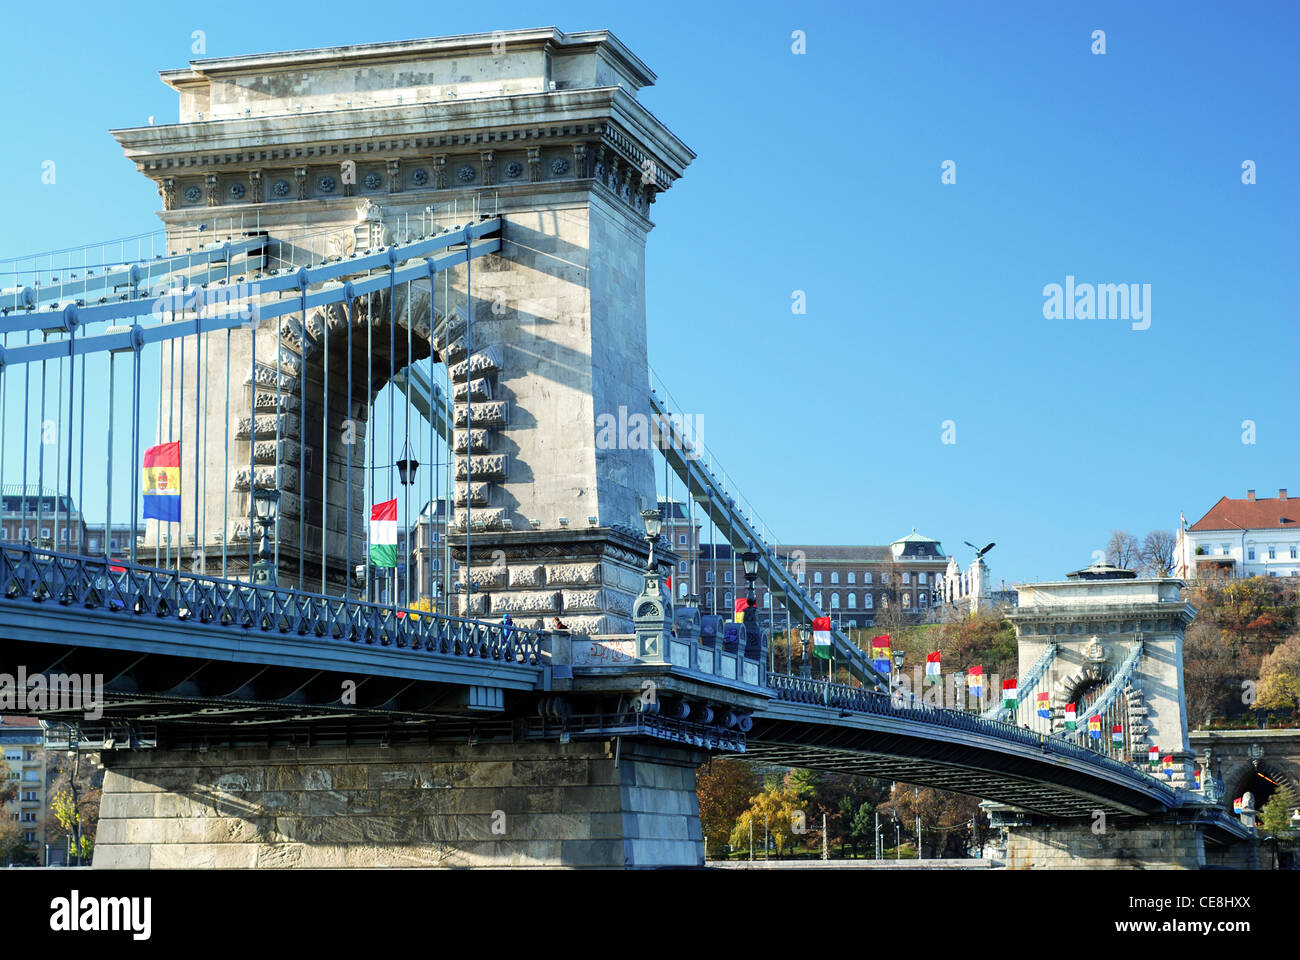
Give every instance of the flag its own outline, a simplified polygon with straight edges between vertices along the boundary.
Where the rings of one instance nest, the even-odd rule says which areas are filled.
[[[1168,775],[1172,775],[1174,771],[1174,760],[1172,755],[1168,755],[1163,758],[1164,772]]]
[[[829,617],[814,618],[812,623],[813,629],[813,655],[825,659],[829,659],[831,655],[831,626]]]
[[[1003,690],[1003,707],[1014,709],[1018,705],[1017,688],[1017,679],[1011,679],[1003,682],[1002,686]]]
[[[1200,787],[1201,783],[1202,774],[1202,770],[1199,766],[1194,768],[1194,774],[1197,786]]]
[[[1153,769],[1158,766],[1160,756],[1158,748],[1156,745],[1152,745],[1148,751],[1149,764]]]
[[[983,699],[983,686],[984,682],[982,666],[975,666],[968,669],[968,682],[971,694],[978,699]]]
[[[1075,703],[1070,703],[1066,705],[1064,715],[1066,730],[1073,730],[1077,728],[1077,712]]]
[[[1123,737],[1122,726],[1118,724],[1112,726],[1112,743],[1118,746],[1123,743]]]
[[[734,620],[737,622],[744,622],[745,611],[748,607],[748,602],[747,598],[737,598],[734,603]]]
[[[397,500],[393,500],[372,505],[370,523],[370,561],[374,566],[395,568],[397,564]]]
[[[891,662],[890,635],[882,635],[873,638],[871,642],[873,666],[879,673],[891,673]]]
[[[926,676],[928,681],[934,683],[941,683],[941,657],[940,652],[936,651],[927,655],[926,670]]]
[[[1037,713],[1039,717],[1049,718],[1051,714],[1050,705],[1050,693],[1045,691],[1037,694]]]
[[[180,468],[180,441],[155,445],[147,449],[143,457],[143,518],[169,522],[179,522],[181,485]]]
[[[1233,810],[1234,814],[1240,814],[1243,809],[1243,798],[1239,797],[1234,799],[1233,804]]]
[[[1089,736],[1093,739],[1101,740],[1101,719],[1097,714],[1088,719]]]
[[[672,577],[670,573],[666,578],[666,586],[667,590],[671,591],[672,587]]]

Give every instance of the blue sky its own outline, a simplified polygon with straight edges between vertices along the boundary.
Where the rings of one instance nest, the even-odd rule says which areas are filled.
[[[962,540],[999,543],[988,559],[995,580],[1049,579],[1086,562],[1117,525],[1138,534],[1199,517],[1219,496],[1300,488],[1300,393],[1297,389],[1298,78],[1293,45],[1300,19],[1294,4],[1048,3],[755,3],[672,7],[599,3],[440,5],[418,15],[325,2],[279,13],[261,3],[226,2],[206,8],[161,5],[133,15],[91,4],[25,5],[6,12],[8,43],[0,64],[8,145],[0,157],[7,209],[0,258],[155,229],[158,195],[122,156],[108,128],[176,121],[177,98],[156,76],[191,59],[192,31],[205,30],[207,57],[536,26],[612,30],[660,76],[640,98],[699,155],[682,180],[656,204],[647,265],[651,362],[688,411],[704,416],[704,438],[784,541],[879,544],[917,527],[969,562]],[[1151,284],[1151,328],[1137,331],[1125,320],[1044,320],[1043,288],[1070,275],[1080,282]],[[41,184],[42,163],[57,162],[57,183]],[[1244,160],[1256,162],[1257,184],[1241,184]],[[941,163],[956,163],[956,184],[941,184]],[[1106,32],[1106,54],[1089,52],[1096,29]],[[1242,421],[1255,421],[1256,443],[1242,444]],[[793,31],[805,31],[806,54],[791,52]],[[807,314],[791,312],[795,290],[806,293]],[[945,420],[955,423],[956,444],[941,442]]]

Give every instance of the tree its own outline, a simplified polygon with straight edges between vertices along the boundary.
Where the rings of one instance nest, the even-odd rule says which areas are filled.
[[[1165,530],[1153,530],[1146,535],[1142,542],[1139,554],[1139,558],[1145,571],[1152,576],[1164,577],[1172,575],[1176,538],[1172,532]]]
[[[1300,796],[1288,786],[1284,786],[1275,792],[1263,808],[1261,812],[1262,825],[1264,830],[1275,835],[1289,831],[1291,827],[1290,817],[1293,810],[1300,806]]]
[[[1106,557],[1108,562],[1114,566],[1126,569],[1135,569],[1140,560],[1141,550],[1139,543],[1136,537],[1126,531],[1115,529],[1110,536],[1106,549]]]
[[[927,787],[917,787],[899,783],[889,799],[880,805],[881,815],[900,820],[902,836],[914,833],[917,815],[921,820],[923,857],[966,857],[970,836],[971,821],[979,812],[979,799],[969,796]]]
[[[702,831],[711,851],[720,855],[738,818],[749,805],[751,799],[758,789],[758,780],[752,764],[744,760],[728,759],[701,766],[697,772],[697,793]]]
[[[1293,710],[1300,702],[1300,633],[1278,646],[1264,658],[1261,665],[1257,704],[1258,708],[1273,710]]]
[[[765,832],[774,842],[778,858],[782,856],[793,835],[793,828],[798,813],[804,812],[798,800],[782,790],[768,788],[752,798],[749,808],[744,811],[737,820],[730,839],[732,846],[738,849],[746,849],[749,843],[751,824],[756,845],[760,850]]]

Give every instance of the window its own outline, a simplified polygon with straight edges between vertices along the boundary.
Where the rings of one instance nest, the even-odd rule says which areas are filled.
[[[1256,559],[1256,555],[1254,546],[1250,546],[1248,549],[1248,559],[1252,561]]]
[[[823,579],[821,571],[814,572],[814,584],[819,585],[823,583]]]
[[[1290,559],[1298,559],[1297,547],[1295,544],[1290,547]]]
[[[770,608],[771,604],[771,596],[769,592],[765,592],[763,596],[763,608]]]
[[[678,545],[687,545],[687,536],[684,534],[679,534],[678,539]]]
[[[67,528],[63,528],[60,532],[60,538],[62,541],[67,542],[69,538],[68,536],[69,532]]]
[[[46,527],[41,527],[41,535],[42,539],[46,539],[50,537],[50,528]]]
[[[714,576],[712,570],[707,570],[705,573],[705,582],[711,585],[714,581]]]
[[[830,594],[831,608],[832,610],[836,610],[840,609],[840,596],[838,592],[834,592]]]
[[[679,561],[679,573],[687,573],[689,570],[689,565],[688,561]]]
[[[21,822],[30,823],[35,823],[37,818],[35,812],[24,812],[21,816]]]
[[[923,607],[927,606],[928,595],[924,592],[920,592],[918,596],[920,606]]]
[[[88,549],[91,551],[97,551],[99,548],[99,539],[94,537],[88,539]]]
[[[823,595],[820,591],[814,594],[813,600],[815,605],[819,610],[823,608]]]
[[[851,610],[856,609],[856,594],[852,592],[848,592],[846,599],[846,608]]]
[[[35,770],[25,770],[22,779],[25,781],[39,781],[39,771]]]
[[[832,571],[830,575],[830,583],[833,585],[838,585],[840,581],[838,571]]]
[[[734,596],[732,591],[726,592],[724,597],[727,608],[730,611],[734,609]]]
[[[905,591],[902,596],[902,605],[905,609],[911,607],[911,594]]]
[[[927,575],[924,571],[918,574],[918,583],[921,585],[925,585],[927,582]]]
[[[32,761],[36,759],[36,751],[29,749],[24,751],[23,761]]]
[[[680,582],[679,585],[679,598],[686,598],[689,586],[687,582]]]
[[[805,573],[801,571],[797,576],[797,581],[800,586],[806,585],[806,577]]]
[[[113,538],[110,542],[110,550],[113,551],[117,550],[119,546],[119,542],[117,538]]]
[[[729,584],[733,583],[733,573],[729,570],[724,570],[724,583]]]
[[[37,791],[31,790],[23,791],[22,800],[26,802],[33,802],[39,799]]]
[[[1230,544],[1220,544],[1220,554],[1225,556],[1229,554],[1230,548]]]
[[[1274,546],[1269,546],[1268,551],[1268,555],[1270,560],[1276,559],[1276,551]]]
[[[873,574],[869,571],[865,571],[863,577],[863,584],[871,584],[873,581]]]
[[[7,528],[0,527],[0,541],[6,541],[8,538],[8,533]]]
[[[850,585],[856,585],[856,571],[849,571],[847,574],[847,583]]]
[[[890,581],[888,572],[883,572],[881,575],[881,584],[888,585]]]
[[[35,831],[24,831],[24,838],[25,842],[30,843],[36,842],[36,835]]]

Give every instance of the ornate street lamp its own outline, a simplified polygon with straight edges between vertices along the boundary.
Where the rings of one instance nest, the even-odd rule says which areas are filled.
[[[270,530],[276,523],[278,515],[278,507],[281,495],[279,490],[273,489],[254,488],[252,496],[254,519],[261,529],[261,540],[258,558],[252,569],[252,582],[258,586],[275,586],[277,582],[275,566],[268,554],[268,543],[270,536]]]
[[[403,455],[395,464],[404,492],[404,515],[407,526],[402,540],[404,545],[405,573],[404,581],[406,606],[410,607],[410,557],[411,553],[409,520],[410,512],[410,488],[415,482],[419,462],[410,455],[409,442],[404,442]]]
[[[645,534],[650,546],[650,552],[648,562],[648,569],[654,570],[654,546],[662,530],[662,518],[659,510],[648,510],[642,510],[641,515],[645,528]]]

